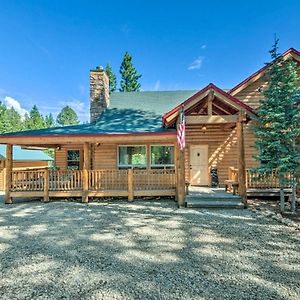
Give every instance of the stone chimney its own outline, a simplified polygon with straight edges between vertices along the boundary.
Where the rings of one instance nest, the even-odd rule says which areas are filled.
[[[109,105],[109,79],[106,73],[103,68],[104,67],[96,67],[96,69],[94,70],[90,70],[90,123],[94,123],[102,113]]]

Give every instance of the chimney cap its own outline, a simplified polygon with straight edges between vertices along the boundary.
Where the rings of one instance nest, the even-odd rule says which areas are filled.
[[[96,70],[100,71],[104,71],[104,67],[102,66],[96,66]]]

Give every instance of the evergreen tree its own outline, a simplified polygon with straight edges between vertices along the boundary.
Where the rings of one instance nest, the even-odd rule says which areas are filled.
[[[43,117],[40,113],[36,105],[34,105],[29,113],[30,114],[25,113],[24,120],[24,127],[26,130],[30,130],[39,129],[45,128],[45,123]]]
[[[74,125],[79,124],[79,120],[77,115],[75,111],[69,106],[65,106],[57,116],[56,123],[62,126],[69,125]]]
[[[132,56],[127,52],[126,52],[123,59],[120,69],[121,79],[120,86],[121,84],[120,91],[121,92],[132,92],[139,91],[141,86],[141,85],[138,80],[142,77],[137,72],[137,71],[133,65],[132,60]]]
[[[117,88],[117,83],[116,76],[113,72],[110,64],[107,64],[106,67],[105,71],[109,78],[109,91],[110,93],[114,92]]]
[[[281,192],[281,210],[284,210],[284,201],[283,188],[286,183],[287,172],[294,174],[299,167],[300,155],[296,147],[296,140],[300,135],[300,108],[299,104],[300,96],[300,90],[299,85],[300,79],[299,75],[300,70],[295,61],[291,57],[285,60],[277,54],[278,46],[278,40],[276,40],[274,45],[270,52],[272,60],[270,64],[266,75],[268,83],[268,87],[262,91],[264,98],[261,102],[258,111],[258,116],[255,121],[253,128],[257,137],[256,142],[257,153],[256,158],[260,163],[257,172],[269,174],[275,169],[279,177]]]
[[[55,125],[55,121],[52,114],[50,112],[50,114],[45,116],[45,127],[47,128],[54,127]]]
[[[4,133],[8,131],[6,130],[7,126],[7,121],[8,123],[6,111],[7,109],[5,105],[1,102],[0,103],[0,133]]]
[[[23,130],[23,122],[20,114],[12,107],[10,109],[6,109],[6,132],[10,132],[19,131]]]

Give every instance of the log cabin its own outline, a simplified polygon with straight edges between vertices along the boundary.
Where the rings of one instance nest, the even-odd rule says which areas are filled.
[[[24,149],[19,146],[15,146],[13,149],[13,158],[12,169],[17,170],[44,169],[49,167],[49,163],[54,159],[40,150],[36,150]],[[0,190],[2,193],[5,189],[6,165],[5,166],[6,154],[6,149],[5,145],[0,145]]]
[[[102,67],[90,70],[90,123],[78,125],[10,133],[0,135],[0,143],[6,144],[6,192],[5,203],[12,203],[12,197],[42,197],[46,202],[51,197],[82,197],[82,202],[88,202],[91,197],[127,197],[130,202],[136,197],[155,196],[175,196],[179,206],[185,206],[186,186],[212,186],[212,173],[219,186],[224,187],[229,184],[237,183],[238,191],[245,203],[248,190],[252,185],[258,188],[276,186],[274,178],[262,183],[254,182],[249,169],[256,165],[254,144],[255,138],[250,126],[259,104],[264,99],[260,89],[268,84],[265,75],[268,66],[265,66],[228,91],[222,89],[211,83],[200,90],[132,92],[119,92],[109,93],[109,79]],[[12,169],[12,145],[53,148],[55,152],[55,168],[51,170],[20,170],[16,171]],[[184,110],[186,126],[186,148],[180,151],[177,141],[177,130],[182,109]],[[285,59],[290,57],[300,63],[300,53],[292,48],[281,55]]]

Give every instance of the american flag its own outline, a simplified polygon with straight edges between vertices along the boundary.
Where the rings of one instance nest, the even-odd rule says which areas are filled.
[[[183,150],[185,147],[185,116],[183,107],[182,106],[180,118],[180,123],[177,130],[177,139],[180,150]]]

